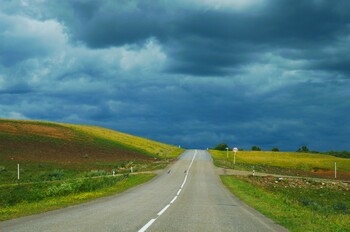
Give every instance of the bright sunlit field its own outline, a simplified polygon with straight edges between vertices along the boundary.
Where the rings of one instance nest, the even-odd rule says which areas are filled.
[[[281,152],[259,151],[238,151],[236,155],[236,165],[234,166],[233,165],[234,156],[232,151],[229,151],[228,159],[226,159],[227,155],[226,151],[210,150],[215,163],[218,166],[234,167],[233,168],[250,170],[254,169],[258,171],[279,173],[284,174],[313,174],[326,177],[329,176],[334,176],[334,167],[336,163],[339,178],[341,177],[345,179],[350,177],[350,159],[344,158],[340,158],[328,155],[306,153],[290,152]]]

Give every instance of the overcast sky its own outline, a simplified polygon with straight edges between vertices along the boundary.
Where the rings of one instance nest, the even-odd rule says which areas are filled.
[[[164,142],[191,148],[208,148],[222,142],[241,148],[250,149],[254,144],[266,150],[277,147],[285,151],[294,151],[304,145],[315,151],[350,150],[350,1],[346,0],[157,0],[148,1],[140,0],[97,1],[84,0],[2,0],[0,6],[0,118],[35,119],[73,123],[98,125]]]

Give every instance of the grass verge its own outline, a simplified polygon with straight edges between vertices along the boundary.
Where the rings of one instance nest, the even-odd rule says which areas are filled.
[[[49,184],[45,182],[43,185],[25,186],[20,188],[16,187],[7,187],[6,192],[1,189],[3,195],[0,210],[0,221],[8,220],[14,218],[40,213],[82,203],[94,199],[105,196],[111,195],[122,192],[130,188],[148,181],[153,178],[156,174],[139,174],[137,175],[131,175],[127,178],[120,179],[120,177],[115,178],[115,181],[110,180],[115,177],[106,177],[98,179],[79,180],[67,182]],[[23,194],[28,189],[30,190],[24,200],[17,200],[25,195]]]
[[[222,181],[232,193],[248,204],[276,222],[292,231],[350,231],[350,217],[349,184],[343,183],[331,183],[313,182],[309,180],[303,180],[287,179],[281,180],[271,177],[255,177],[221,176]]]

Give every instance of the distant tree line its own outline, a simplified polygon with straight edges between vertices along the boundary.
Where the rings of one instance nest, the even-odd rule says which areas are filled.
[[[307,146],[303,146],[299,148],[298,149],[296,152],[309,153],[321,154],[323,152],[316,151],[314,150],[310,150]]]
[[[224,143],[221,143],[217,145],[214,147],[214,150],[218,150],[222,151],[227,150],[225,149],[229,146],[228,145]]]
[[[230,149],[228,150],[232,150],[232,148],[231,148],[225,143],[221,143],[217,145],[212,149],[216,150],[225,151],[227,147],[228,148]],[[251,150],[254,151],[261,151],[261,148],[257,146],[252,146]],[[272,151],[279,151],[279,149],[275,147],[276,148],[272,148]],[[242,151],[245,149],[240,148],[238,150]]]
[[[350,158],[350,151],[334,151],[322,152],[311,150],[306,146],[304,145],[297,149],[296,152],[304,153],[321,154],[331,155],[337,157],[346,158]],[[213,148],[214,150],[218,150],[225,151],[227,147],[229,150],[233,150],[225,143],[220,143]],[[262,150],[259,146],[255,146],[255,145],[251,147],[252,152],[253,151],[260,151]],[[278,152],[280,151],[278,147],[275,147],[270,150],[274,152]],[[242,151],[245,149],[240,149],[238,150]]]
[[[345,158],[350,158],[350,151],[328,151],[327,154],[338,157]]]
[[[215,150],[225,151],[227,147],[230,151],[231,150],[234,148],[228,146],[226,143],[221,143],[217,145],[212,149]],[[237,150],[242,151],[245,149],[240,148]]]
[[[350,158],[350,151],[332,151],[322,152],[310,150],[309,149],[307,146],[302,146],[296,151],[298,152],[309,153],[322,154],[331,155],[337,157],[346,158]]]

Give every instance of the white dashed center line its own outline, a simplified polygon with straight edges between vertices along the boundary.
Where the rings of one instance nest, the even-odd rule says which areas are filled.
[[[176,195],[169,204],[164,207],[157,215],[159,215],[156,218],[152,219],[139,230],[138,232],[144,232],[160,217],[170,206],[170,205],[174,203],[181,192],[187,180],[188,175],[191,167],[196,156],[197,152],[197,150],[195,150],[195,153],[190,164],[188,168],[185,172],[186,172],[186,175],[182,184]]]

